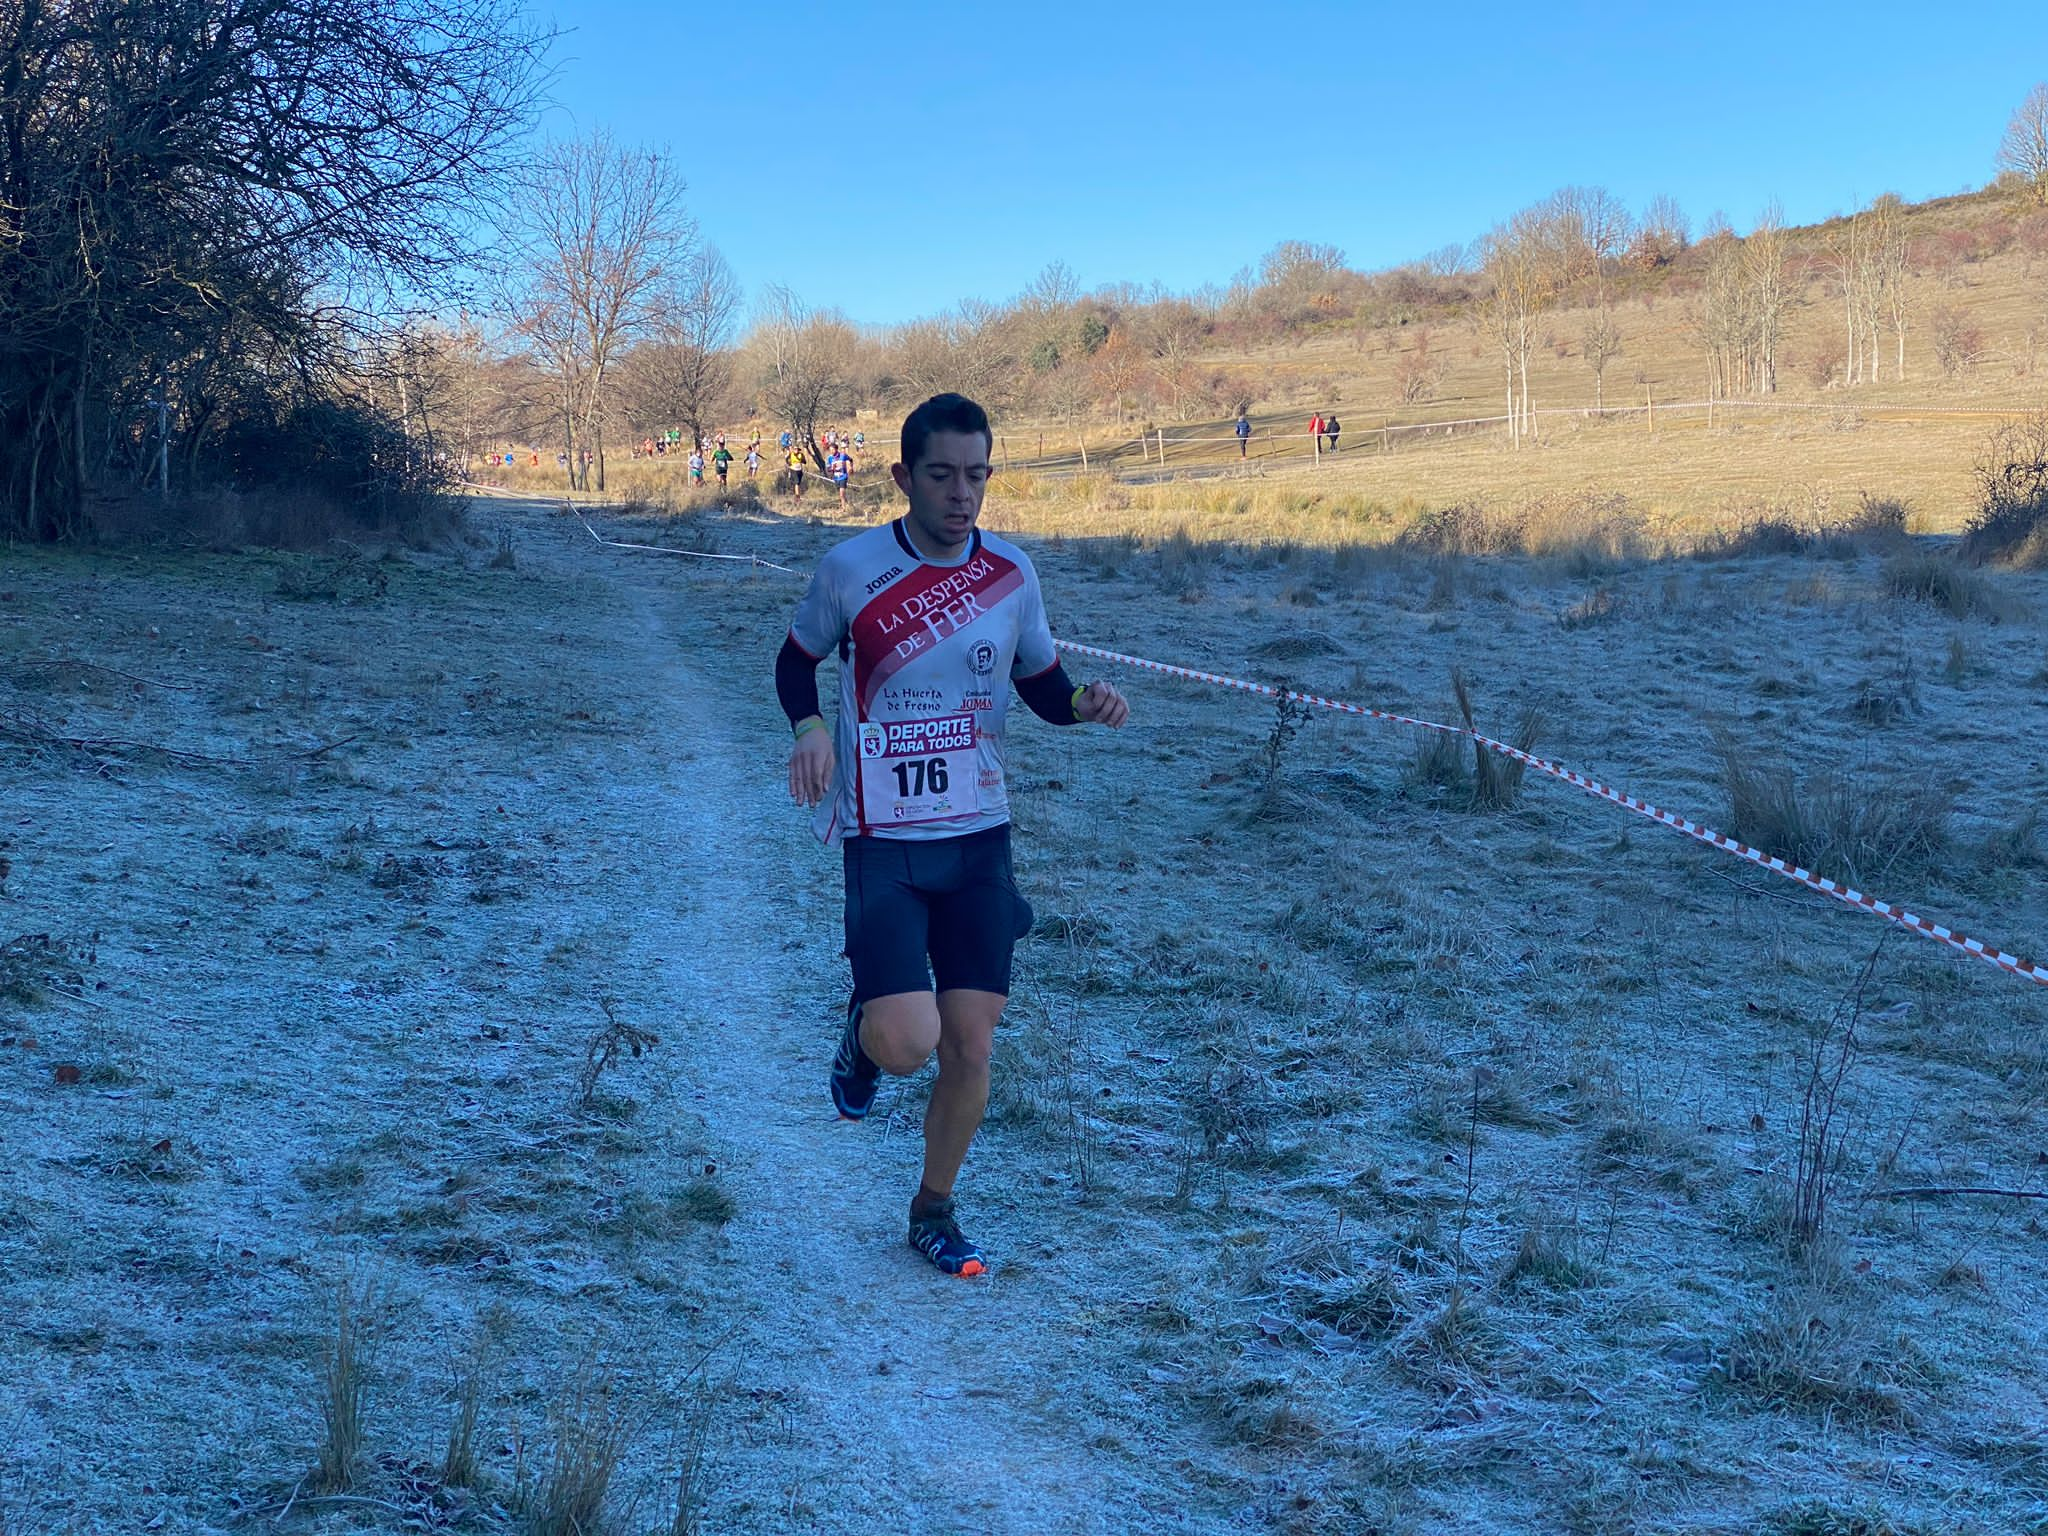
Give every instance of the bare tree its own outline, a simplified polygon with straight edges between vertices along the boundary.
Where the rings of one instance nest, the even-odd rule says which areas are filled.
[[[1425,254],[1417,263],[1426,275],[1438,279],[1457,277],[1470,271],[1472,263],[1467,247],[1458,243],[1451,243]]]
[[[715,247],[705,246],[687,256],[675,280],[652,295],[645,339],[626,356],[632,402],[643,425],[675,425],[686,429],[692,445],[705,438],[707,421],[723,406],[733,381],[733,342],[741,298],[740,284],[727,261]]]
[[[1895,380],[1905,379],[1905,340],[1911,314],[1911,293],[1908,286],[1909,266],[1904,202],[1896,193],[1886,193],[1875,200],[1869,211],[1869,236],[1867,244],[1867,263],[1870,270],[1864,287],[1870,292],[1872,312],[1882,314],[1892,330],[1896,346]],[[1875,336],[1872,340],[1872,378],[1876,377]]]
[[[1777,389],[1778,359],[1787,314],[1793,299],[1786,271],[1787,238],[1780,204],[1769,205],[1742,246],[1743,265],[1751,290],[1749,306],[1750,334],[1746,339],[1748,385],[1755,394],[1773,394]]]
[[[622,147],[601,130],[582,138],[550,145],[541,158],[523,214],[524,289],[512,298],[518,325],[532,340],[552,378],[571,485],[590,488],[583,453],[594,459],[597,490],[605,487],[605,432],[611,373],[622,352],[652,325],[664,284],[683,273],[696,245],[697,228],[683,207],[685,184],[672,162],[653,152]]]
[[[1410,404],[1430,399],[1435,395],[1442,382],[1445,358],[1433,348],[1434,335],[1431,326],[1421,325],[1414,328],[1412,349],[1399,355],[1393,365],[1394,382],[1402,402]]]
[[[773,417],[789,424],[807,455],[822,470],[825,459],[818,442],[819,424],[850,401],[857,340],[851,326],[836,313],[814,311],[785,286],[767,288],[760,301],[749,346],[754,355],[760,398]]]
[[[1143,376],[1145,360],[1125,329],[1117,326],[1091,357],[1089,366],[1099,398],[1111,406],[1119,423],[1124,420],[1127,399]]]
[[[391,317],[392,295],[441,296],[474,253],[468,211],[491,197],[532,104],[542,44],[511,0],[210,0],[205,4],[145,4],[138,0],[15,0],[0,7],[0,436],[0,533],[60,539],[89,531],[89,496],[210,460],[226,475],[293,462],[280,438],[267,457],[254,447],[261,433],[323,413],[329,437],[369,407],[348,373]],[[347,465],[352,490],[380,475],[382,461]]]
[[[1997,163],[2001,169],[2014,173],[2028,183],[2037,202],[2048,205],[2048,81],[2034,85],[2010,119],[1997,154]]]
[[[1604,370],[1623,350],[1623,338],[1610,310],[1603,306],[1588,321],[1582,334],[1582,351],[1585,361],[1594,374],[1596,389],[1595,410],[1604,410]]]
[[[1560,268],[1557,256],[1560,246],[1546,209],[1541,205],[1520,212],[1481,241],[1482,273],[1489,287],[1480,307],[1481,323],[1499,350],[1505,377],[1510,447],[1517,447],[1534,432],[1535,419],[1529,392],[1528,364],[1532,349],[1536,314],[1555,296]]]
[[[1186,421],[1201,394],[1200,355],[1207,331],[1200,315],[1189,305],[1168,301],[1156,306],[1147,326],[1147,338],[1153,362],[1153,374],[1174,411],[1176,420]]]
[[[1704,278],[1697,303],[1689,309],[1689,324],[1706,357],[1709,398],[1720,398],[1739,393],[1747,376],[1755,340],[1754,291],[1747,275],[1741,242],[1731,231],[1717,226],[1700,245],[1705,258]]]
[[[1690,224],[1676,200],[1667,195],[1659,195],[1651,200],[1637,224],[1629,249],[1632,261],[1638,266],[1652,268],[1667,265],[1686,250],[1690,243]]]
[[[1010,404],[1020,377],[1016,343],[1030,334],[1011,323],[1011,317],[984,303],[968,301],[952,313],[918,320],[897,329],[886,344],[897,396],[907,404],[939,392],[956,391],[970,396],[994,412]]]

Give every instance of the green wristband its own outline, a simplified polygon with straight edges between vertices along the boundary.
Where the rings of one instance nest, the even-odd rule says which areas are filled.
[[[1087,685],[1075,687],[1070,700],[1070,707],[1079,719],[1079,704],[1082,697],[1087,692]]]
[[[814,715],[797,722],[793,728],[794,738],[798,740],[811,731],[825,729],[825,723],[821,716]]]

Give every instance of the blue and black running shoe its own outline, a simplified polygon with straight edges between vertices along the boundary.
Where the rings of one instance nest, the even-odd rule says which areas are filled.
[[[988,1268],[979,1249],[963,1235],[954,1216],[954,1202],[950,1199],[925,1202],[921,1208],[914,1207],[909,1227],[908,1244],[944,1274],[960,1277],[972,1277],[984,1274]]]
[[[830,1090],[833,1103],[842,1119],[857,1121],[865,1117],[875,1098],[881,1073],[879,1067],[860,1047],[859,1032],[862,1011],[858,1001],[849,1003],[846,1024],[830,1072]]]

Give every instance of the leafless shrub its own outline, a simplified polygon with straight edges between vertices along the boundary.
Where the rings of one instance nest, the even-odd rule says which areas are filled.
[[[658,1035],[621,1020],[616,1014],[616,1000],[600,995],[596,1000],[607,1022],[593,1034],[586,1048],[585,1062],[578,1075],[579,1102],[585,1109],[595,1105],[602,1075],[626,1052],[636,1059],[660,1042]]]
[[[1236,1164],[1255,1166],[1268,1161],[1273,1153],[1272,1132],[1281,1115],[1278,1097],[1267,1077],[1249,1062],[1232,1059],[1213,1068],[1203,1082],[1194,1107],[1197,1126],[1208,1154]]]
[[[1760,761],[1724,732],[1716,741],[1729,808],[1729,833],[1755,848],[1818,872],[1845,874],[1857,880],[1876,880],[1899,866],[1924,866],[1948,845],[1951,799],[1936,783],[1902,775],[1880,781],[1826,769],[1799,781],[1789,764]]]
[[[1789,1210],[1790,1235],[1797,1246],[1810,1251],[1822,1241],[1835,1185],[1845,1167],[1849,1128],[1844,1121],[1843,1091],[1860,1050],[1857,1035],[1866,989],[1885,946],[1881,938],[1849,994],[1807,1043],[1798,1139]]]
[[[2032,569],[2048,567],[2048,412],[1998,427],[1974,467],[1980,494],[1980,505],[1958,544],[1959,557],[1978,565],[1993,563]]]
[[[1965,312],[1943,304],[1932,311],[1929,321],[1929,334],[1936,360],[1945,377],[1953,379],[1982,355],[1984,348],[1984,332]]]
[[[1288,697],[1288,690],[1284,690],[1275,700],[1274,718],[1262,750],[1262,806],[1275,809],[1281,797],[1283,769],[1288,749],[1308,718],[1310,708],[1307,704]]]
[[[515,570],[518,565],[513,541],[509,531],[501,531],[496,551],[487,563],[488,568],[494,570]]]
[[[368,1384],[373,1340],[371,1325],[375,1304],[374,1287],[357,1285],[353,1277],[343,1276],[336,1285],[332,1328],[324,1347],[319,1382],[323,1435],[317,1454],[315,1485],[328,1492],[343,1492],[351,1485],[364,1450]]]

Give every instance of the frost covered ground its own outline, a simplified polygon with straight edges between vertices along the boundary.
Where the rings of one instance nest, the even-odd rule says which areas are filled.
[[[1558,786],[1528,784],[1513,809],[1474,809],[1469,762],[1429,756],[1402,732],[1133,674],[1130,729],[1057,733],[1020,713],[1012,750],[1021,878],[1038,911],[961,1205],[999,1265],[986,1285],[936,1280],[901,1242],[923,1088],[909,1083],[860,1128],[832,1120],[821,1079],[841,999],[837,872],[779,788],[787,738],[767,678],[794,587],[776,574],[606,549],[542,506],[480,502],[481,553],[310,558],[0,552],[0,1529],[23,1531],[518,1528],[609,1464],[608,1529],[672,1531],[682,1510],[709,1531],[2007,1532],[2046,1522],[2040,1201],[1889,1190],[2048,1187],[2042,991],[1692,845]],[[2041,579],[1990,575],[1946,608],[1895,595],[1884,553],[1696,561],[1442,560],[1099,539],[1033,545],[1062,636],[1445,718],[1458,664],[1485,729],[1540,711],[1538,748],[1685,813],[1726,820],[1723,746],[1768,788],[1781,761],[1859,880],[2026,954],[2048,948],[2036,811],[2048,746]],[[591,514],[621,537],[808,563],[844,530],[772,518],[628,520]],[[353,1477],[321,1477],[336,1342],[359,1343]],[[1832,1105],[1817,1219],[1799,1234],[1802,1124]],[[473,1472],[447,1452],[466,1392],[476,1399]]]

